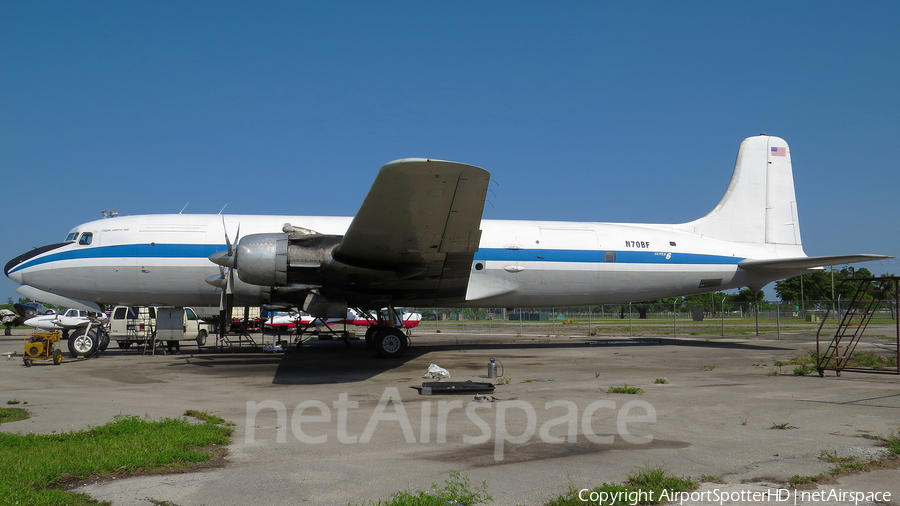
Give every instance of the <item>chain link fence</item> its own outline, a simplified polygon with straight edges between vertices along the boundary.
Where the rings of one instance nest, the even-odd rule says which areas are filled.
[[[743,303],[695,304],[680,302],[661,303],[656,301],[625,304],[559,308],[525,308],[521,309],[499,308],[477,309],[442,308],[406,308],[422,314],[422,321],[416,332],[440,332],[474,334],[501,334],[527,336],[685,336],[730,337],[764,335],[780,338],[785,335],[798,334],[814,337],[822,324],[823,336],[832,335],[848,308],[846,302],[837,301],[761,301],[757,303]],[[897,309],[892,301],[884,301],[879,306],[870,324],[877,331],[879,325],[896,325]],[[891,331],[885,335],[893,336],[895,332]]]

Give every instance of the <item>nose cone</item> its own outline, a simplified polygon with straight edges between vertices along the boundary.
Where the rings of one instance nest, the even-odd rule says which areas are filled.
[[[22,275],[21,271],[11,272],[8,269],[6,272],[7,277],[16,283],[20,285],[24,284],[23,282]]]
[[[18,284],[24,284],[22,277],[21,270],[25,268],[30,261],[43,254],[71,243],[57,243],[34,249],[11,260],[7,263],[4,269],[5,275]]]
[[[228,251],[224,250],[223,251],[219,251],[209,256],[209,260],[218,265],[225,267],[233,268],[235,263],[233,256],[229,255]]]
[[[213,286],[218,288],[225,289],[226,287],[226,279],[221,276],[216,275],[205,278],[205,282]]]

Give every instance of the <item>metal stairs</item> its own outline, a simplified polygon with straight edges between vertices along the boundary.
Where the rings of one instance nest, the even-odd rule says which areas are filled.
[[[850,360],[873,317],[884,303],[894,303],[894,311],[896,311],[897,285],[900,278],[892,277],[878,277],[874,278],[860,278],[844,281],[858,283],[855,291],[827,348],[822,353],[821,342],[823,328],[831,312],[830,308],[821,322],[817,335],[817,369],[820,376],[824,376],[824,370],[834,370],[839,377],[842,371],[873,372],[900,374],[900,360],[898,361],[896,370],[855,367],[850,367]],[[900,318],[895,317],[897,331],[896,358],[900,359]]]

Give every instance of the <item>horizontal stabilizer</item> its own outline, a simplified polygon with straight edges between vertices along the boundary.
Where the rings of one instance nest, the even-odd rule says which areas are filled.
[[[770,271],[803,269],[870,261],[895,258],[890,256],[870,254],[857,254],[855,255],[848,255],[805,257],[781,259],[755,260],[746,260],[739,263],[738,266],[747,271],[753,271],[770,270]]]

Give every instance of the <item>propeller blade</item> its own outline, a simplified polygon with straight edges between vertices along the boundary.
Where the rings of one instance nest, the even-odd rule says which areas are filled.
[[[230,284],[227,283],[220,296],[218,334],[220,339],[224,339],[226,333],[230,325],[234,300],[234,296],[233,291],[230,290]],[[226,276],[225,281],[229,280]]]
[[[220,296],[219,310],[218,331],[218,336],[220,340],[224,339],[226,328],[226,323],[225,319],[226,315],[225,307],[226,303],[226,295],[224,287]]]
[[[225,219],[223,214],[222,219],[224,235],[227,249],[226,251],[219,251],[209,256],[209,260],[220,266],[220,277],[212,276],[205,279],[207,283],[222,289],[219,307],[219,338],[223,340],[231,321],[234,299],[234,272],[237,262],[237,248],[240,238],[240,223],[238,223],[234,244],[229,239]]]
[[[224,234],[226,243],[228,256],[232,256],[233,252],[232,244],[231,243],[229,239],[227,231],[227,227],[225,223],[225,219],[223,214],[222,218]]]

